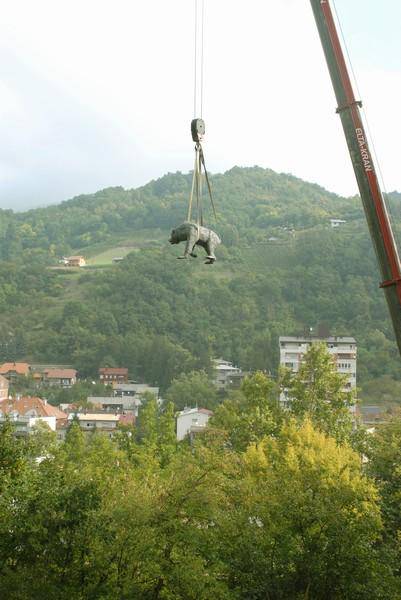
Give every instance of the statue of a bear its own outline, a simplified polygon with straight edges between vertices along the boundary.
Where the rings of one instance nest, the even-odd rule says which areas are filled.
[[[172,244],[178,244],[184,240],[186,243],[183,256],[176,257],[180,259],[185,259],[189,256],[196,258],[197,256],[194,252],[195,246],[200,246],[204,248],[207,255],[205,264],[212,264],[216,261],[215,249],[221,242],[221,240],[217,234],[210,229],[192,222],[185,222],[172,230],[169,242]]]

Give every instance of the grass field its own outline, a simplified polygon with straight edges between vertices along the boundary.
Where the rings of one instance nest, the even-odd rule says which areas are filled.
[[[167,233],[159,229],[146,229],[133,232],[129,235],[114,236],[103,242],[85,248],[77,249],[74,253],[85,257],[88,267],[95,267],[105,266],[113,264],[113,258],[124,258],[128,254],[139,250],[145,248],[159,247],[166,242],[167,237]]]
[[[131,246],[116,246],[108,249],[93,256],[87,258],[87,266],[93,266],[108,265],[113,264],[113,258],[123,258],[131,252],[138,252],[140,248]]]

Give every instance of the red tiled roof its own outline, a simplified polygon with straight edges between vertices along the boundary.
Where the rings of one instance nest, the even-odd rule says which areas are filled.
[[[62,419],[67,417],[66,413],[65,413],[58,408],[51,405],[39,398],[35,397],[24,397],[17,399],[5,399],[0,402],[0,410],[6,414],[15,411],[22,416],[31,410],[35,410],[39,416],[45,417],[51,416],[55,416],[57,420]]]
[[[209,410],[210,409],[201,408],[197,410],[199,411],[198,412],[205,414],[207,414],[211,416],[212,414],[213,416],[213,411]]]
[[[8,362],[10,363],[5,363],[0,366],[0,374],[6,374],[9,372],[14,371],[18,374],[24,375],[28,375],[30,366],[28,363],[16,363]]]
[[[45,373],[47,378],[61,378],[68,379],[75,378],[77,373],[78,372],[74,369],[47,369],[43,372]]]
[[[128,373],[128,368],[99,368],[99,372],[100,374],[119,375],[127,375]]]
[[[48,414],[48,416],[55,416],[57,420],[59,419],[63,419],[67,416],[65,412],[62,411],[57,407],[46,403],[45,408]]]

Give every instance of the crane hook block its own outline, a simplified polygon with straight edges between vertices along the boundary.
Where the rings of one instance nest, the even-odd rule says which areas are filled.
[[[192,138],[194,142],[201,142],[203,137],[205,133],[205,123],[203,119],[202,119],[196,118],[198,119],[193,119],[191,122],[191,130]]]

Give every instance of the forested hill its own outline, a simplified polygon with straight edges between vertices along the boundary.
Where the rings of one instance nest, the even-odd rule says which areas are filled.
[[[3,240],[2,249],[3,259],[14,253],[10,243],[20,246],[16,250],[33,248],[49,250],[56,253],[63,253],[104,241],[113,236],[148,228],[170,228],[182,221],[185,215],[192,179],[192,174],[169,174],[138,189],[126,190],[121,187],[108,188],[94,194],[78,196],[61,204],[14,214],[11,210],[0,211],[0,230]],[[231,232],[233,227],[247,237],[249,229],[263,233],[279,225],[303,228],[325,223],[331,218],[341,218],[351,221],[363,217],[359,198],[343,198],[329,192],[317,185],[309,183],[287,174],[278,174],[271,170],[257,167],[249,168],[235,167],[225,173],[211,177],[218,210],[218,226],[223,235],[226,225]],[[394,191],[392,195],[392,208],[397,218],[401,218],[401,195]]]
[[[225,243],[218,249],[218,262],[212,267],[204,265],[202,260],[175,261],[181,249],[167,244],[168,230],[184,220],[192,175],[170,174],[133,191],[115,187],[67,201],[59,205],[19,213],[0,211],[1,286],[0,291],[0,358],[74,364],[83,375],[94,375],[101,364],[128,366],[132,376],[166,387],[178,372],[207,366],[211,356],[221,355],[246,368],[261,368],[276,372],[278,360],[278,335],[299,333],[324,322],[334,334],[355,335],[359,345],[359,376],[367,398],[380,400],[388,389],[387,399],[401,400],[400,365],[382,292],[378,288],[379,276],[359,198],[343,198],[294,177],[262,168],[236,168],[211,178],[219,217],[215,227]],[[80,253],[88,259],[88,267],[73,272],[58,267],[58,259],[63,255]],[[398,223],[401,215],[400,194],[392,194],[391,211]],[[329,218],[345,219],[346,223],[336,230],[330,227]],[[117,264],[112,264],[112,256],[127,257]]]
[[[108,236],[148,228],[170,228],[183,220],[190,191],[192,176],[178,173],[167,175],[140,188],[133,190],[125,190],[121,187],[109,188],[90,195],[83,195],[57,205],[15,214],[8,210],[0,213],[1,231],[11,239],[16,231],[24,247],[43,247],[55,245],[57,252],[71,250],[106,240]],[[219,228],[230,225],[246,232],[248,226],[260,230],[279,225],[291,225],[302,227],[318,224],[328,217],[336,217],[340,214],[347,219],[353,219],[361,215],[359,202],[355,199],[345,199],[329,193],[319,186],[307,183],[289,175],[278,174],[270,170],[258,168],[235,168],[223,174],[212,176],[213,188],[219,215]]]

